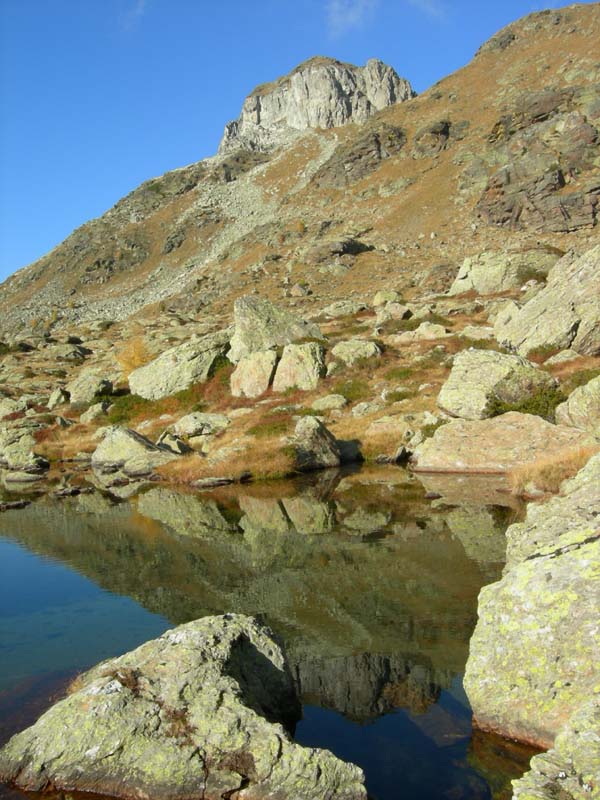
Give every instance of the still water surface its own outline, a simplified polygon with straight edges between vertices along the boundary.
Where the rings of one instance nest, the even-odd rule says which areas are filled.
[[[376,800],[409,800],[510,798],[510,780],[525,771],[531,753],[471,731],[471,713],[461,682],[476,614],[478,589],[500,576],[504,554],[504,529],[520,513],[490,480],[428,479],[424,482],[399,470],[363,471],[351,474],[326,474],[293,483],[224,489],[212,494],[183,493],[154,486],[128,501],[96,492],[61,501],[41,499],[25,509],[0,515],[0,740],[34,719],[75,672],[155,637],[171,626],[206,615],[231,611],[261,615],[283,639],[305,708],[295,736],[301,743],[324,747],[364,767],[370,794]]]

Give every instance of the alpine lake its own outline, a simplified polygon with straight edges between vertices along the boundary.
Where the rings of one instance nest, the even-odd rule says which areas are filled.
[[[304,707],[294,737],[302,744],[326,748],[363,768],[372,800],[510,800],[511,781],[526,770],[533,751],[472,729],[470,706],[461,685],[481,587],[500,578],[504,563],[506,527],[524,512],[495,477],[415,475],[403,469],[378,467],[347,471],[326,471],[292,481],[228,486],[209,492],[183,491],[155,484],[110,490],[91,489],[63,500],[40,493],[27,508],[0,513],[0,744],[31,722],[62,695],[76,674],[106,658],[130,650],[175,625],[204,616],[232,612],[260,616],[283,641]],[[7,787],[0,787],[1,799],[28,797]]]

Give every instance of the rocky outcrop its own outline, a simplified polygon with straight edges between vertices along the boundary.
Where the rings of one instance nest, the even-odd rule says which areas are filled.
[[[495,335],[497,340],[525,355],[538,348],[554,349],[559,350],[570,348],[582,354],[593,355],[600,353],[600,244],[578,258],[566,254],[550,271],[546,287],[520,309],[498,318],[495,323]]]
[[[292,741],[285,727],[300,718],[300,708],[285,655],[268,630],[249,617],[230,614],[218,617],[209,617],[181,626],[123,656],[104,662],[80,677],[73,692],[46,712],[35,725],[12,738],[0,753],[0,777],[23,789],[91,792],[125,798],[146,796],[176,800],[216,800],[237,794],[253,797],[275,796],[292,800],[311,800],[321,796],[336,800],[363,800],[366,796],[361,770],[326,751],[301,747]]]
[[[440,392],[437,403],[440,408],[453,416],[474,420],[487,418],[498,412],[494,405],[499,403],[510,404],[519,403],[544,391],[554,389],[558,382],[549,374],[536,368],[523,357],[491,351],[470,349],[460,352],[455,356],[451,373]]]
[[[573,715],[596,694],[600,675],[600,640],[596,632],[600,613],[600,531],[595,517],[600,513],[598,490],[600,475],[600,456],[595,456],[574,480],[563,486],[563,497],[542,506],[522,525],[508,530],[509,562],[502,580],[483,589],[479,599],[479,620],[470,645],[470,653],[464,681],[477,726],[544,747],[551,747],[557,735]],[[590,522],[586,525],[581,513],[584,507]]]
[[[316,388],[320,379],[325,375],[324,350],[323,346],[317,342],[310,342],[302,344],[290,344],[284,347],[282,356],[277,368],[273,382],[273,392],[282,392],[293,389],[299,389],[305,391],[309,391]]]
[[[316,417],[306,416],[298,420],[291,443],[295,453],[295,466],[300,472],[339,466],[341,462],[341,453],[339,443],[326,427]]]
[[[236,299],[234,306],[234,331],[227,356],[232,363],[236,364],[244,357],[256,352],[268,350],[307,338],[322,338],[321,331],[316,324],[303,321],[288,311],[277,307],[265,298],[249,295]]]
[[[600,375],[586,384],[575,389],[569,396],[566,401],[555,408],[556,420],[559,424],[572,426],[589,432],[600,439]]]
[[[417,471],[502,473],[514,467],[532,462],[548,453],[593,444],[592,438],[570,427],[554,425],[534,415],[515,412],[509,412],[491,419],[479,420],[455,420],[443,425],[435,431],[433,437],[427,439],[416,448],[413,457]]]
[[[148,475],[158,466],[166,463],[178,457],[170,448],[154,444],[149,440],[135,431],[115,426],[105,431],[103,439],[92,455],[91,466],[97,472],[111,475],[119,472],[128,477],[138,477]]]
[[[215,362],[227,352],[229,335],[227,330],[194,339],[167,350],[151,362],[131,372],[128,379],[131,392],[146,399],[155,400],[171,395],[188,388],[195,383],[207,382],[214,368]]]
[[[272,380],[277,362],[277,353],[273,350],[266,350],[252,353],[240,359],[230,379],[231,393],[234,397],[246,397],[253,398],[258,397],[266,392]]]
[[[465,258],[453,283],[448,292],[449,296],[471,291],[471,290],[483,295],[496,293],[518,288],[526,281],[534,276],[544,278],[559,258],[559,253],[541,249],[518,252],[487,251],[474,256]]]
[[[377,59],[370,59],[363,68],[322,57],[315,57],[301,64],[286,76],[275,82],[258,86],[244,101],[240,117],[226,126],[218,152],[224,153],[240,148],[251,150],[268,150],[286,141],[292,132],[313,128],[331,128],[354,122],[363,122],[378,111],[392,104],[413,97],[414,93],[408,81],[399,77],[393,69]]]
[[[561,798],[572,800],[590,800],[600,795],[600,700],[595,696],[584,704],[573,716],[556,737],[553,748],[546,753],[534,757],[531,762],[530,769],[522,778],[513,782],[513,800],[554,800]]]

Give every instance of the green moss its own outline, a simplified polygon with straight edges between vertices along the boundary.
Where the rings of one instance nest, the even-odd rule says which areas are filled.
[[[446,420],[440,420],[437,422],[428,424],[424,426],[420,429],[422,434],[425,439],[431,438],[440,427],[446,424]]]
[[[552,387],[541,391],[517,403],[511,403],[503,401],[498,398],[493,398],[488,405],[488,413],[493,417],[512,411],[539,416],[550,422],[555,422],[555,410],[558,405],[566,400],[565,394],[558,388]]]

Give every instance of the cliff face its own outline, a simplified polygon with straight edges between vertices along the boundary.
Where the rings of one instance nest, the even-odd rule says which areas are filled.
[[[377,59],[370,59],[363,68],[322,57],[315,57],[300,65],[288,75],[274,82],[257,87],[245,100],[240,117],[227,124],[218,152],[223,153],[239,148],[254,150],[268,150],[286,141],[294,131],[301,131],[311,128],[334,128],[353,122],[364,122],[375,113],[395,103],[410,99],[416,94],[407,80],[400,78],[394,70]]]

